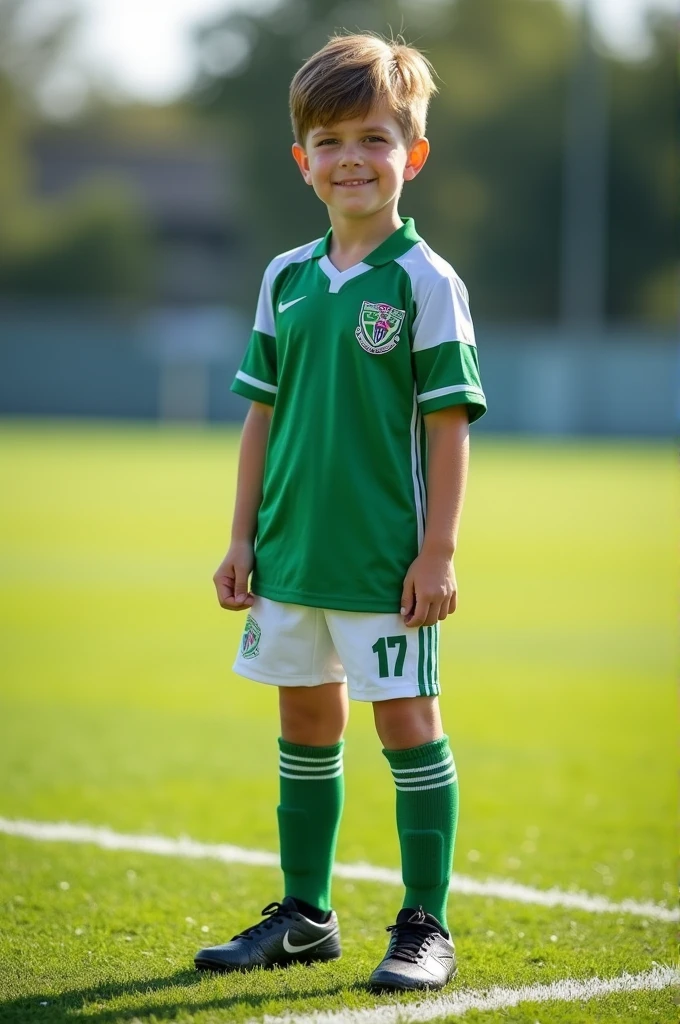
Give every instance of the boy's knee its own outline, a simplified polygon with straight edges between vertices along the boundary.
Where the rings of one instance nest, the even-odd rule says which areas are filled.
[[[406,749],[428,743],[440,738],[443,734],[438,697],[424,697],[401,698],[373,703],[374,717],[378,735],[384,747],[391,750]]]
[[[284,730],[284,738],[289,738],[285,735],[287,730],[293,730],[297,732],[314,731],[324,724],[325,717],[321,709],[317,707],[307,705],[302,700],[292,701],[288,700],[281,703],[281,723]],[[292,738],[291,742],[301,742]]]
[[[280,688],[280,714],[282,737],[289,742],[302,745],[317,746],[328,746],[339,742],[343,735],[346,723],[346,713],[341,694],[329,691],[332,684],[322,688]]]

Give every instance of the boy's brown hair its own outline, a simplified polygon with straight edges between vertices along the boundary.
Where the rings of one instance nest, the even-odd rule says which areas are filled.
[[[408,145],[424,135],[429,99],[436,91],[431,64],[419,51],[397,40],[386,40],[378,36],[363,34],[349,34],[332,37],[324,47],[308,59],[295,75],[290,86],[290,108],[294,134],[297,142],[304,145],[307,134],[312,128],[332,125],[342,120],[363,116],[375,105],[386,101],[403,132]]]

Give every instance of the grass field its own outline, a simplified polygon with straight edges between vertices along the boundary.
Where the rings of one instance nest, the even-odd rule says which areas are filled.
[[[0,659],[0,817],[108,826],[121,833],[162,835],[276,851],[277,721],[274,689],[243,682],[230,672],[243,618],[219,610],[210,577],[227,544],[235,473],[236,433],[223,430],[6,423],[0,430]],[[543,443],[476,439],[458,563],[460,608],[442,634],[443,709],[461,780],[461,815],[455,869],[477,879],[508,878],[538,889],[574,888],[609,898],[674,904],[676,714],[673,688],[677,490],[672,450],[661,445]],[[338,879],[334,893],[346,954],[335,964],[239,976],[205,977],[191,969],[197,947],[226,940],[281,894],[277,870],[0,835],[0,1021],[219,1023],[395,1004],[395,997],[369,995],[363,982],[382,955],[400,895],[396,886]],[[632,974],[674,961],[674,924],[641,915],[598,913],[452,893],[449,909],[461,967],[450,992]],[[339,861],[398,867],[391,776],[373,731],[369,707],[354,705],[345,751],[347,801],[338,850]],[[678,1020],[672,993],[669,989],[606,996],[589,1002],[557,1001],[465,1014],[472,1022],[668,1022]]]

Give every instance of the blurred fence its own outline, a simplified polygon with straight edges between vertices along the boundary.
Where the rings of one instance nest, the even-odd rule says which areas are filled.
[[[240,314],[218,307],[159,309],[142,314],[108,308],[36,304],[30,307],[11,305],[0,308],[0,415],[213,421],[241,420],[247,404],[228,389],[247,341],[250,325]],[[491,411],[479,424],[484,431],[558,435],[619,435],[661,437],[675,434],[680,373],[676,338],[672,332],[642,328],[610,328],[604,331],[567,330],[555,326],[477,326],[483,380]]]

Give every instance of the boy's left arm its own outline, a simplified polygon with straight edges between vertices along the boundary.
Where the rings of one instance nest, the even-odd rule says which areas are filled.
[[[453,405],[424,416],[428,442],[428,462],[427,483],[428,505],[423,543],[419,554],[410,567],[404,581],[400,611],[407,627],[431,626],[456,610],[457,591],[453,561],[466,486],[469,451],[469,421],[467,405]]]

